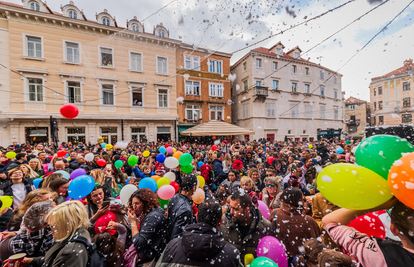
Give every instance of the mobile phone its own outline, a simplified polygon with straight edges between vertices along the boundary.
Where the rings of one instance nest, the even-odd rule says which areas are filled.
[[[106,167],[107,170],[112,170],[112,165],[111,164],[107,164]]]
[[[110,204],[110,200],[107,200],[103,202],[103,207],[109,206]]]

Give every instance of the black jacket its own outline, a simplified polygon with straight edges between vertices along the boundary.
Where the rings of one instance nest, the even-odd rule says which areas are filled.
[[[11,180],[9,179],[7,179],[0,185],[0,195],[13,196],[13,192],[12,187],[13,184]],[[26,178],[22,179],[22,183],[24,183],[26,192],[26,194],[27,194],[33,190],[32,185],[33,187],[33,183],[29,178]],[[1,193],[2,191],[3,193],[2,195]]]
[[[240,252],[232,245],[224,241],[223,233],[213,226],[203,223],[198,223],[196,224],[188,225],[185,229],[182,237],[173,239],[168,245],[156,266],[158,267],[165,266],[201,266],[199,267],[221,266],[232,267],[243,266],[240,261]]]
[[[80,168],[80,164],[78,163],[76,159],[72,161],[71,161],[69,165],[70,172],[72,172],[77,169]]]
[[[20,165],[24,163],[25,164],[29,163],[26,161],[22,163],[16,160],[11,162],[10,161],[9,165],[7,165],[4,169],[5,171],[9,171],[15,168],[20,166]]]
[[[192,206],[193,202],[192,199],[180,193],[173,196],[168,206],[168,227],[167,242],[177,237],[181,236],[185,227],[193,222],[193,213]]]
[[[4,214],[0,216],[0,232],[2,232],[6,230],[6,227],[10,220],[15,214],[13,212],[11,208],[9,208]]]
[[[218,159],[215,159],[213,162],[213,168],[215,179],[214,183],[217,185],[221,184],[227,177],[227,175],[223,170],[222,161]]]

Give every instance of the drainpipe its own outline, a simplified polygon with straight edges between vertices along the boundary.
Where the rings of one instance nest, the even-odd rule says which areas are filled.
[[[121,119],[121,133],[122,141],[124,141],[124,126],[123,119]]]

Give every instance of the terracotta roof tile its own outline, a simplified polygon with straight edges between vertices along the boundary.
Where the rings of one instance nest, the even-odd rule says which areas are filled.
[[[24,6],[16,4],[7,2],[0,1],[0,4],[2,4],[10,6],[18,7],[22,8]]]
[[[253,49],[252,51],[258,52],[270,55],[282,57],[290,59],[298,60],[306,62],[311,62],[308,60],[306,60],[302,58],[296,59],[295,58],[290,56],[285,53],[284,52],[282,56],[276,54],[272,52],[268,49],[263,47],[258,47],[260,48]]]
[[[390,76],[395,75],[403,74],[408,73],[413,73],[414,71],[414,64],[412,60],[407,60],[404,65],[404,66],[399,68],[384,75],[372,78],[371,81],[372,81]]]
[[[353,104],[362,103],[366,103],[367,101],[356,98],[351,96],[351,98],[350,96],[347,100],[346,98],[345,104]]]

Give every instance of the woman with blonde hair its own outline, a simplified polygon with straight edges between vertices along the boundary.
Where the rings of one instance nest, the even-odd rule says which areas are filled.
[[[38,177],[45,175],[45,173],[40,161],[38,158],[31,158],[29,162],[29,166],[39,175]]]
[[[29,166],[31,165],[25,164],[21,164],[19,167],[19,168],[23,173],[25,178],[30,178],[28,179],[34,180],[34,179],[39,177],[39,175]]]
[[[43,189],[38,189],[34,190],[27,194],[21,206],[19,207],[15,210],[15,214],[20,214],[24,215],[27,210],[34,204],[40,202],[47,201],[51,200],[56,202],[56,197],[50,189],[46,188],[41,188]]]
[[[43,181],[42,180],[41,188],[49,188],[50,184],[50,183],[59,178],[63,178],[63,175],[60,173],[53,173],[45,177]]]
[[[231,155],[230,154],[226,154],[222,163],[223,168],[223,172],[227,174],[229,172],[232,165]]]
[[[119,194],[122,187],[119,186],[112,177],[111,170],[107,170],[105,166],[105,173],[103,173],[101,169],[95,169],[91,171],[91,176],[95,179],[95,183],[101,185],[103,188],[104,192],[107,197],[114,197],[116,198]]]
[[[267,177],[264,182],[265,186],[259,199],[261,200],[269,207],[270,211],[280,208],[280,196],[279,194],[281,190],[280,189],[280,182],[283,178],[279,176],[276,177]]]

